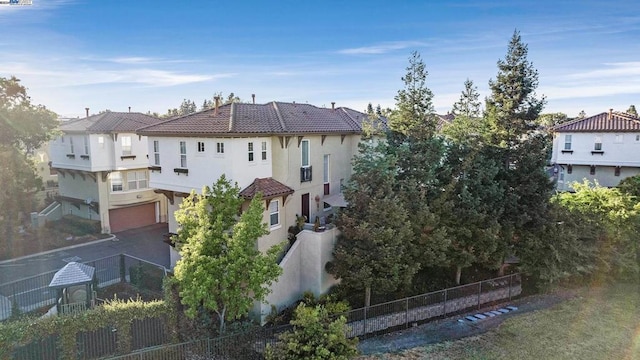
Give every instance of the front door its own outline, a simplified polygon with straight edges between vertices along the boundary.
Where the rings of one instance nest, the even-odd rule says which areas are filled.
[[[310,211],[309,205],[310,207],[309,201],[310,201],[309,197],[309,193],[307,193],[302,195],[302,201],[301,203],[302,207],[301,211],[302,215],[306,217],[308,223],[309,221],[310,223],[310,215],[309,211]]]

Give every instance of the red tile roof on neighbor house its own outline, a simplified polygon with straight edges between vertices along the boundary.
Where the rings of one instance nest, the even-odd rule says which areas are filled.
[[[266,104],[233,103],[179,117],[140,129],[136,133],[143,135],[169,136],[173,135],[192,136],[212,135],[225,136],[259,134],[293,134],[316,133],[320,134],[337,133],[362,133],[362,122],[368,118],[366,114],[347,108],[321,108],[307,104],[286,103],[280,102],[271,102]],[[386,127],[386,119],[380,119],[381,124]]]
[[[258,193],[262,193],[263,199],[268,199],[273,198],[278,196],[289,195],[294,193],[293,189],[277,181],[272,178],[256,178],[252,183],[240,192],[240,196],[241,196],[247,199],[251,199]]]
[[[574,120],[554,127],[553,130],[557,132],[640,132],[640,119],[634,115],[622,112],[615,112],[611,110],[607,112],[600,113],[596,115],[581,119]]]
[[[122,112],[107,112],[87,117],[68,121],[61,124],[60,129],[65,132],[87,132],[91,133],[134,132],[139,128],[155,124],[161,121],[161,120],[151,116],[140,113]]]

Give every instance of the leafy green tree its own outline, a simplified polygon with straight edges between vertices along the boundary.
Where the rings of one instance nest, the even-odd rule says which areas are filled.
[[[628,113],[637,117],[638,115],[638,113],[636,109],[635,105],[632,104],[626,111]]]
[[[269,286],[281,274],[281,269],[275,261],[281,246],[274,246],[265,253],[261,253],[257,248],[256,243],[261,236],[268,234],[266,224],[262,222],[264,206],[261,196],[255,196],[247,210],[237,217],[237,213],[244,200],[239,197],[239,187],[231,185],[224,175],[212,187],[204,186],[201,196],[192,191],[189,197],[185,198],[175,215],[180,227],[177,237],[181,258],[177,263],[175,269],[175,278],[179,281],[181,301],[186,307],[186,314],[194,318],[201,307],[218,314],[220,334],[224,332],[226,319],[237,319],[248,314],[254,302],[263,300],[269,292]]]
[[[411,238],[412,234],[407,212],[394,188],[396,168],[396,159],[392,156],[384,156],[385,143],[371,144],[364,142],[361,146],[359,155],[354,159],[354,172],[344,192],[344,196],[349,205],[338,215],[337,224],[341,232],[334,250],[334,259],[328,270],[341,280],[341,284],[349,289],[365,292],[365,306],[370,306],[371,290],[382,293],[392,292],[400,288],[407,288],[420,263],[408,260],[411,254]]]
[[[537,123],[546,128],[550,128],[564,123],[570,120],[566,114],[561,112],[555,113],[548,113],[542,114],[537,118]]]
[[[265,354],[267,360],[294,360],[303,359],[320,360],[325,359],[344,360],[354,358],[358,353],[357,348],[358,338],[349,339],[345,336],[346,326],[346,319],[343,315],[335,318],[330,314],[324,306],[309,307],[302,303],[295,310],[294,319],[290,322],[294,327],[292,331],[286,332],[279,336],[279,342],[274,346],[268,348]]]
[[[640,175],[636,175],[634,176],[628,177],[624,179],[616,186],[622,193],[627,194],[633,196],[640,201]]]
[[[431,91],[426,85],[426,78],[428,74],[426,67],[418,52],[413,52],[409,59],[409,66],[406,68],[407,72],[402,79],[405,85],[404,89],[399,90],[395,97],[397,109],[391,115],[389,125],[392,130],[406,136],[411,134],[415,136],[426,137],[432,136],[436,129],[437,121],[434,108],[432,103],[433,95]]]
[[[485,132],[484,127],[484,122],[480,115],[480,110],[481,104],[479,100],[479,93],[471,80],[467,79],[465,82],[465,88],[462,92],[460,99],[454,104],[452,112],[455,116],[453,121],[442,129],[443,134],[454,141],[460,143],[471,143],[476,141]]]
[[[33,210],[29,199],[32,192],[41,187],[42,181],[36,174],[34,165],[28,156],[33,151],[49,140],[58,124],[56,120],[56,115],[41,105],[33,105],[27,95],[27,90],[16,77],[6,78],[0,77],[0,184],[2,188],[0,194],[0,228],[5,232],[0,238],[0,246],[11,257],[15,229],[20,220],[20,213],[25,214]]]
[[[593,239],[597,252],[597,260],[594,266],[600,274],[607,274],[621,276],[638,275],[638,237],[640,204],[634,196],[625,193],[616,188],[607,188],[599,186],[597,182],[593,184],[586,180],[582,183],[575,182],[570,185],[576,191],[572,193],[559,193],[554,200],[570,212],[581,216],[581,226],[591,230],[588,235]]]

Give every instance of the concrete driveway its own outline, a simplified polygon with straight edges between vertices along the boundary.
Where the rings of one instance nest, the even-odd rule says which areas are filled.
[[[58,270],[71,261],[84,262],[119,254],[123,253],[143,259],[163,266],[168,268],[170,264],[169,255],[169,245],[163,241],[163,235],[168,232],[167,224],[163,223],[125,231],[115,234],[116,238],[112,240],[91,243],[70,249],[65,249],[24,259],[4,261],[0,264],[0,284],[22,279],[51,271]]]

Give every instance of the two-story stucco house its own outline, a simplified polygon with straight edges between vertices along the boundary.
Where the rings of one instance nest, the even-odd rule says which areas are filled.
[[[325,218],[332,212],[332,205],[345,204],[341,194],[341,187],[352,173],[351,160],[358,151],[358,144],[361,140],[363,123],[367,118],[366,114],[345,108],[322,108],[307,104],[273,102],[265,104],[234,103],[195,113],[139,129],[136,133],[149,138],[150,186],[165,194],[169,200],[168,211],[169,232],[176,233],[178,226],[173,215],[187,195],[193,190],[200,192],[204,185],[211,185],[223,174],[240,187],[242,196],[249,200],[260,191],[265,199],[264,222],[268,224],[271,233],[258,240],[258,248],[263,251],[276,244],[286,242],[288,228],[296,223],[296,215],[303,215],[312,223],[318,218]],[[336,229],[323,234],[304,232],[309,239],[295,243],[281,264],[285,272],[276,285],[269,302],[278,306],[286,305],[307,290],[321,292],[333,283],[334,279],[323,270],[331,255]],[[271,309],[267,307],[259,311],[264,315]]]
[[[607,112],[600,113],[586,118],[574,120],[554,127],[552,158],[551,162],[556,165],[557,189],[561,191],[571,191],[570,183],[576,181],[582,182],[584,178],[592,181],[596,180],[602,186],[611,187],[615,186],[626,177],[637,175],[640,171],[640,118],[624,112],[615,112],[611,109]]]
[[[57,201],[62,205],[62,214],[71,214],[90,219],[101,220],[102,233],[110,233],[166,221],[166,198],[156,192],[149,186],[148,149],[146,137],[135,134],[138,128],[158,123],[159,119],[139,113],[123,112],[108,112],[89,116],[87,108],[87,117],[64,122],[60,126],[61,136],[50,142],[51,167],[58,172],[59,194]]]

